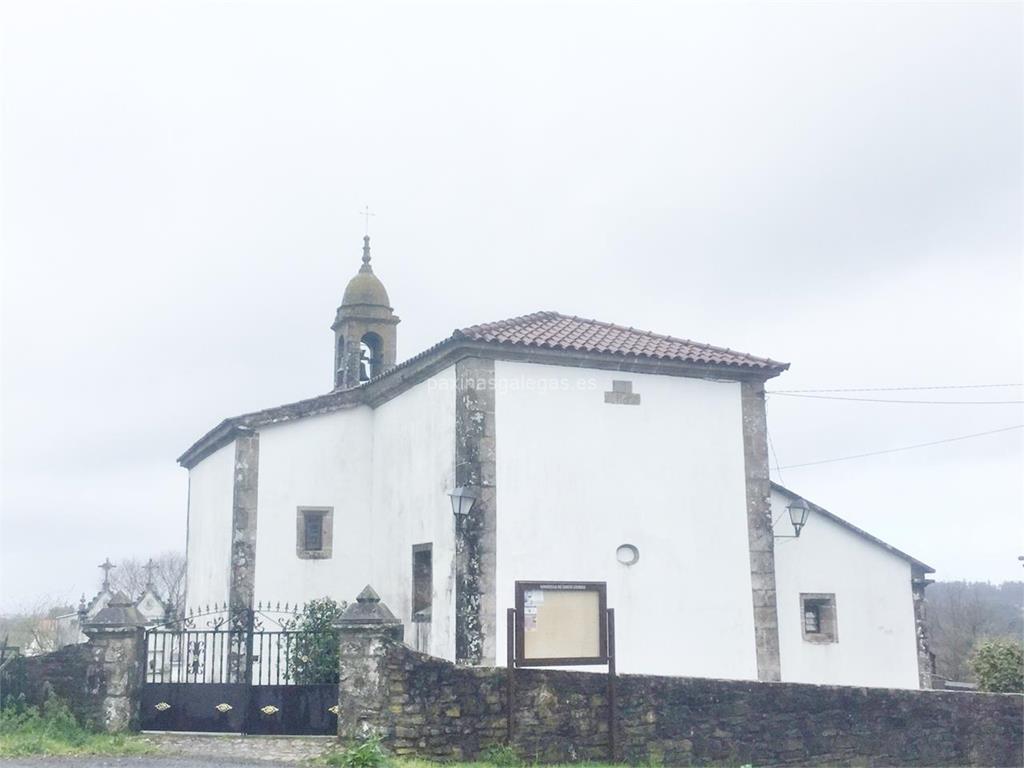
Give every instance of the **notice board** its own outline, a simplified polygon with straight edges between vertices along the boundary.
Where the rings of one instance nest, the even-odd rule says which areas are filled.
[[[601,582],[539,581],[516,581],[516,662],[518,666],[573,665],[606,664],[608,660],[607,635],[606,584]]]

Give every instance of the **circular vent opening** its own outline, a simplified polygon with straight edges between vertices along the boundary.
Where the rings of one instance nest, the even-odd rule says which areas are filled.
[[[636,546],[629,544],[621,544],[616,551],[616,557],[619,563],[629,566],[638,562],[639,558],[639,551]]]

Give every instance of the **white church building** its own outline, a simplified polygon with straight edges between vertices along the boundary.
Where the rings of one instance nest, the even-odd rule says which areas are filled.
[[[349,601],[369,582],[405,625],[407,642],[428,653],[465,664],[501,665],[505,662],[506,610],[514,605],[514,582],[532,580],[605,581],[608,605],[615,608],[618,670],[635,673],[908,688],[929,687],[931,666],[923,626],[923,593],[931,568],[769,480],[764,385],[789,364],[677,338],[548,311],[460,329],[434,346],[396,365],[397,316],[370,263],[369,238],[364,238],[363,265],[349,283],[333,323],[333,390],[321,396],[227,419],[197,441],[178,460],[189,471],[187,608],[225,602],[234,608],[328,596]],[[454,515],[451,494],[458,487],[476,497],[467,515]],[[807,520],[794,539],[789,507]]]

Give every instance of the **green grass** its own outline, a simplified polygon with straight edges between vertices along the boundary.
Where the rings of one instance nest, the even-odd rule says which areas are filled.
[[[154,752],[153,746],[133,735],[98,733],[80,725],[65,704],[52,697],[41,708],[13,705],[0,710],[0,758],[34,755],[63,756],[92,754],[101,755],[138,755]]]
[[[513,749],[503,746],[493,747],[485,751],[477,762],[437,762],[421,758],[395,757],[388,754],[382,747],[379,738],[373,737],[362,742],[347,747],[334,747],[313,762],[341,768],[526,768],[532,764],[520,758]],[[622,768],[622,765],[614,766],[595,763],[577,763],[570,766],[545,766],[542,768]]]
[[[412,758],[404,758],[389,761],[389,765],[400,768],[496,768],[496,764],[499,768],[503,765],[490,762],[435,762],[424,759]],[[537,765],[536,768],[623,768],[622,764],[617,765],[594,763],[574,763],[563,765]],[[535,764],[523,763],[518,764],[524,766],[531,766]]]
[[[387,757],[383,762],[379,764],[380,768],[506,768],[507,764],[483,761],[465,762],[441,761],[433,761],[421,758],[407,758]],[[623,768],[622,764],[577,763],[562,765],[543,765],[524,762],[516,764],[525,768]],[[338,750],[329,753],[313,762],[323,765],[336,766],[343,768],[356,768],[351,763],[345,762],[342,751]]]
[[[541,765],[521,758],[509,747],[495,747],[485,751],[479,760],[471,762],[434,761],[423,758],[397,757],[389,755],[381,748],[379,740],[374,739],[348,748],[335,747],[313,762],[343,768],[624,768],[624,764],[613,764],[586,762],[558,765]],[[745,765],[741,768],[754,768],[749,765]]]

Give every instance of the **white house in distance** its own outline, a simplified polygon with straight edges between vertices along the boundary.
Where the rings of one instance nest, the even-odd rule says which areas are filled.
[[[82,632],[82,627],[97,616],[111,601],[117,593],[112,590],[109,581],[109,570],[114,567],[108,559],[99,567],[104,569],[104,580],[100,589],[92,599],[87,602],[83,593],[77,610],[56,616],[54,620],[55,632],[55,644],[57,648],[86,642],[89,638]],[[138,596],[120,596],[132,600],[134,606],[146,620],[148,626],[154,626],[168,619],[168,606],[159,595],[151,580],[147,580],[146,586]]]
[[[370,264],[369,238],[364,239],[363,265],[348,285],[333,322],[333,390],[321,396],[224,420],[178,459],[189,471],[187,607],[227,602],[233,608],[327,596],[349,601],[369,582],[407,627],[406,640],[433,655],[468,664],[504,664],[506,609],[512,607],[516,580],[606,581],[609,606],[616,610],[618,668],[622,672],[911,688],[929,685],[930,664],[922,624],[922,598],[928,567],[813,504],[798,539],[786,511],[800,497],[768,480],[764,382],[786,371],[788,364],[686,340],[546,311],[464,329],[396,365],[397,316]],[[470,488],[477,498],[468,515],[456,516],[448,493],[457,487]]]

